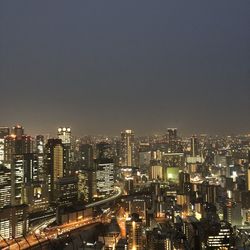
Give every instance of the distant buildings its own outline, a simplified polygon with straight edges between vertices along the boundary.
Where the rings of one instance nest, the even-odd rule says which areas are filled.
[[[136,163],[135,156],[135,145],[134,132],[131,130],[126,130],[121,133],[121,164],[122,166],[131,167],[135,167]]]
[[[246,225],[250,224],[250,155],[249,151],[250,137],[212,137],[196,136],[181,138],[177,133],[177,129],[168,129],[167,134],[151,136],[135,137],[133,130],[126,130],[121,133],[121,137],[91,136],[80,138],[74,138],[69,127],[58,127],[56,138],[47,138],[42,135],[38,135],[34,138],[24,133],[23,127],[18,125],[12,128],[11,133],[7,127],[0,127],[0,235],[5,238],[18,237],[26,234],[31,223],[39,219],[41,215],[50,217],[57,213],[57,223],[68,223],[81,221],[83,217],[87,218],[93,216],[99,220],[110,221],[111,215],[115,213],[120,229],[114,219],[103,234],[95,232],[98,247],[102,245],[118,249],[207,249],[228,249],[232,246],[239,247],[243,245],[239,233],[245,230]],[[100,210],[96,207],[87,212],[86,205],[115,195],[118,185],[123,193],[121,198],[108,203]],[[123,238],[119,238],[121,230]]]

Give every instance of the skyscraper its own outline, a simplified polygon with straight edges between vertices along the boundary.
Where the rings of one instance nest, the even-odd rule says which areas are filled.
[[[7,167],[11,169],[11,205],[20,205],[24,203],[25,193],[24,187],[25,183],[25,178],[27,178],[25,175],[25,161],[24,154],[31,154],[33,149],[33,142],[32,137],[24,134],[24,128],[19,125],[12,127],[12,134],[4,137],[4,163]],[[6,131],[7,134],[7,128]]]
[[[171,152],[176,152],[178,147],[177,143],[178,141],[177,132],[177,128],[168,128],[167,140],[168,142],[168,151]]]
[[[191,155],[192,157],[196,157],[197,156],[199,152],[198,151],[198,139],[195,135],[191,137]]]
[[[96,173],[96,188],[98,197],[104,197],[110,195],[114,190],[114,164],[112,163],[98,163]]]
[[[24,155],[19,154],[15,154],[17,155],[14,155],[12,164],[11,165],[11,190],[12,188],[11,197],[11,202],[13,206],[20,205],[22,205],[24,202]]]
[[[15,155],[21,155],[27,153],[32,153],[33,147],[33,140],[31,136],[25,135],[24,134],[24,128],[19,125],[18,125],[12,128],[12,134],[4,137],[4,163],[9,164],[13,163],[12,162],[14,154]]]
[[[177,139],[177,128],[168,128],[168,138],[169,142],[174,141]]]
[[[16,135],[18,138],[23,136],[21,135],[24,135],[24,128],[22,126],[18,125],[17,125],[13,127],[12,128],[12,134]]]
[[[132,214],[131,218],[129,218],[126,222],[126,231],[128,243],[128,249],[137,250],[143,249],[142,234],[142,220],[140,219],[138,214]]]
[[[126,130],[121,133],[121,165],[124,166],[129,167],[133,167],[136,165],[135,158],[135,147],[134,132],[131,130]]]
[[[99,161],[104,160],[109,160],[109,162],[113,162],[114,161],[114,157],[112,145],[108,143],[104,142],[103,142],[96,144],[96,152],[97,158]]]
[[[71,168],[70,164],[71,160],[71,128],[69,127],[59,127],[58,130],[58,135],[57,133],[59,140],[60,138],[64,147],[64,151],[65,163],[66,164],[64,170],[64,174],[67,176],[71,174]]]
[[[60,178],[64,176],[65,159],[64,154],[64,146],[61,139],[49,139],[45,147],[46,147],[46,160],[45,158],[46,164],[46,169],[48,185],[48,189],[50,196],[50,202],[54,201],[56,192],[56,181]]]
[[[11,170],[3,165],[0,165],[0,208],[2,208],[11,204]]]
[[[4,137],[8,135],[9,135],[9,128],[7,127],[0,127],[0,163],[3,163],[4,159]]]
[[[249,165],[247,172],[247,190],[250,191],[250,167]]]
[[[179,190],[180,194],[186,194],[188,190],[187,190],[186,186],[187,188],[187,183],[190,183],[190,177],[189,173],[181,172],[179,172]]]
[[[38,159],[38,177],[39,181],[43,181],[45,176],[45,167],[44,160],[45,148],[44,150],[45,145],[44,140],[44,136],[40,135],[36,136],[36,149],[35,151],[37,155]]]
[[[70,145],[71,143],[71,128],[67,127],[59,127],[58,130],[58,138],[61,139],[63,144],[66,145]]]
[[[92,169],[93,167],[93,149],[92,145],[88,144],[82,144],[81,146],[80,144],[79,150],[80,160],[81,168],[83,168]]]

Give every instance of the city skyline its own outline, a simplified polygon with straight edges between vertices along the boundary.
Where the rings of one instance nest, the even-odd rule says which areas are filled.
[[[93,250],[186,250],[250,249],[250,31],[250,0],[190,1],[69,1],[63,0],[15,1],[0,1],[0,223],[0,250],[27,250],[75,250],[80,249]]]
[[[55,128],[63,124],[72,126],[76,135],[91,134],[117,135],[126,128],[131,128],[138,134],[152,134],[162,132],[168,127],[176,127],[184,134],[202,133],[213,134],[240,134],[249,133],[250,119],[248,114],[250,105],[249,63],[250,53],[249,13],[250,5],[249,1],[224,1],[204,3],[193,1],[186,3],[176,3],[166,2],[157,4],[146,1],[134,3],[118,3],[113,1],[102,3],[68,3],[64,1],[35,3],[30,1],[23,3],[17,1],[0,3],[0,69],[1,103],[3,107],[0,112],[1,121],[11,126],[20,122],[32,135],[43,133],[55,134]]]

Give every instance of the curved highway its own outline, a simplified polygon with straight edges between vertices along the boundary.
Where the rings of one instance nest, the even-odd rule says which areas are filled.
[[[101,222],[101,218],[97,217],[95,218],[83,219],[82,221],[78,221],[73,223],[69,223],[64,225],[60,225],[56,227],[53,227],[53,231],[52,229],[45,237],[45,235],[38,240],[36,236],[34,235],[35,231],[31,231],[26,237],[21,240],[17,240],[18,242],[9,241],[9,246],[4,246],[1,244],[1,248],[6,250],[8,249],[12,250],[17,249],[26,249],[30,248],[54,238],[57,238],[59,231],[59,234],[63,232],[63,233],[67,232],[67,233],[78,228],[79,228],[92,224],[99,222]],[[95,202],[86,205],[86,208],[89,208],[107,203],[116,199],[122,195],[123,191],[120,187],[116,186],[115,189],[116,191],[114,195],[108,198]],[[54,221],[55,219],[56,218],[51,218],[51,219],[47,221],[42,223],[35,228],[36,230],[39,229],[43,228],[43,225],[47,224],[48,226],[48,222]],[[5,243],[1,241],[1,243]]]
[[[121,188],[117,186],[114,188],[117,190],[116,194],[108,198],[95,202],[89,204],[84,207],[88,208],[96,206],[101,205],[114,200],[121,196],[123,192]]]

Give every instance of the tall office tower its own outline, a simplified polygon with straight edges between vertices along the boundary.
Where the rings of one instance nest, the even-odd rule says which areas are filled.
[[[138,214],[132,214],[132,217],[126,220],[126,231],[128,243],[128,249],[138,250],[143,249],[142,234],[142,220],[140,219]]]
[[[92,145],[88,144],[81,144],[79,148],[80,162],[81,168],[92,169],[93,169],[93,149]]]
[[[102,142],[96,145],[96,153],[97,159],[95,160],[96,166],[96,192],[98,197],[105,197],[109,195],[113,192],[114,188],[114,160],[113,149],[111,144],[104,142]]]
[[[214,205],[217,201],[218,197],[218,192],[219,186],[215,185],[210,185],[208,182],[204,181],[201,185],[202,199],[203,197],[204,202],[213,203]]]
[[[134,132],[131,130],[126,130],[121,133],[121,156],[122,160],[121,162],[122,166],[133,167],[135,166],[135,149]]]
[[[11,170],[3,165],[0,165],[0,208],[11,205]]]
[[[71,143],[71,128],[67,127],[62,127],[58,128],[58,138],[61,139],[63,144],[66,145],[70,145]]]
[[[13,156],[17,154],[17,155],[21,155],[27,153],[32,153],[33,149],[33,140],[31,136],[25,135],[24,134],[24,129],[20,126],[19,125],[17,126],[12,128],[13,134],[6,136],[5,137],[4,142],[5,140],[4,149],[4,162],[7,164],[11,164],[13,159]]]
[[[22,126],[18,125],[17,125],[13,127],[12,128],[12,134],[16,135],[18,137],[22,137],[24,134],[24,128]]]
[[[169,142],[177,140],[177,128],[168,128],[168,140]]]
[[[250,167],[249,165],[247,172],[247,190],[250,191]]]
[[[114,164],[112,163],[98,163],[96,173],[96,183],[97,195],[99,198],[109,196],[114,190]]]
[[[187,189],[187,184],[190,183],[190,176],[189,174],[184,172],[180,172],[179,175],[179,190],[180,194],[186,194],[188,190]]]
[[[91,187],[93,184],[91,181],[92,171],[88,170],[80,170],[78,173],[78,200],[80,201],[84,201],[89,202],[92,198]]]
[[[38,178],[40,181],[44,181],[45,170],[44,157],[45,151],[44,147],[45,147],[44,137],[43,135],[40,135],[36,136],[36,147],[35,151],[37,155],[38,159]]]
[[[72,159],[71,154],[72,153],[71,146],[71,128],[67,127],[59,127],[58,130],[58,138],[61,139],[62,143],[64,147],[64,152],[66,163],[64,170],[64,176],[67,176],[71,174],[71,168],[70,164]]]
[[[169,149],[170,152],[176,152],[178,147],[177,145],[178,141],[177,132],[177,128],[168,128],[168,133],[167,137],[168,141]]]
[[[25,156],[16,154],[16,155],[13,156],[13,161],[11,165],[11,203],[13,206],[20,205],[24,203],[24,157]]]
[[[61,139],[49,139],[45,147],[46,152],[45,161],[46,166],[46,170],[48,185],[48,189],[50,201],[51,202],[55,201],[56,196],[56,181],[60,178],[64,176],[64,168],[66,163],[64,155],[64,146]]]
[[[0,164],[3,163],[4,159],[4,137],[8,135],[9,135],[9,128],[7,127],[0,127]]]
[[[250,149],[248,149],[248,164],[250,167]]]
[[[24,183],[27,184],[28,184],[40,181],[39,180],[38,171],[38,155],[35,153],[26,153],[28,154],[23,154],[24,164]]]
[[[1,217],[0,224],[0,233],[1,237],[8,240],[10,239],[24,237],[22,236],[27,234],[29,221],[28,220],[28,212],[27,214],[28,206],[26,205],[20,205],[18,206],[8,206],[2,209],[0,209],[0,219]]]
[[[199,148],[197,135],[196,137],[195,135],[191,137],[191,155],[192,157],[196,157],[199,153]]]
[[[96,155],[98,160],[100,161],[105,160],[111,162],[113,162],[114,158],[114,154],[112,145],[108,143],[104,142],[103,142],[96,144]]]
[[[77,202],[78,198],[78,178],[73,176],[69,176],[71,177],[67,177],[57,178],[59,179],[55,182],[56,186],[56,192],[55,199],[56,197],[56,202],[60,207],[60,205],[65,206],[70,206]]]

